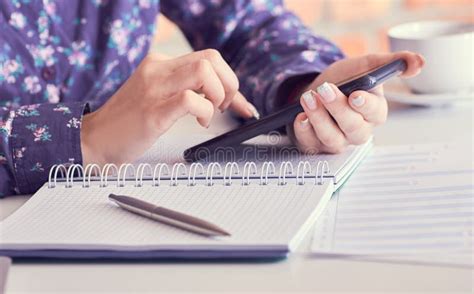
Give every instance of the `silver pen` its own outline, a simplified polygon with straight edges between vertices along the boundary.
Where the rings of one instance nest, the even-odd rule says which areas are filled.
[[[186,214],[155,205],[133,197],[121,195],[109,194],[109,199],[114,202],[122,208],[126,210],[157,221],[192,232],[207,236],[230,236],[230,233],[209,222]]]

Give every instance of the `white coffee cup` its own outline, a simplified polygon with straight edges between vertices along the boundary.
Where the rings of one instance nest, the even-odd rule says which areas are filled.
[[[420,93],[440,93],[461,92],[474,91],[474,24],[450,21],[424,21],[418,22],[407,23],[395,26],[388,31],[391,52],[406,50],[412,51],[420,54],[424,56],[426,63],[421,73],[416,77],[404,80],[413,92]]]

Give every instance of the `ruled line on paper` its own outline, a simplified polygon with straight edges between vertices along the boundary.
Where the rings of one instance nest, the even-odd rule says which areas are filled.
[[[330,203],[335,209],[327,210],[316,226],[312,242],[312,252],[323,254],[333,254],[351,256],[363,255],[367,258],[382,258],[395,255],[412,261],[435,262],[474,266],[472,259],[473,254],[474,188],[472,182],[474,171],[458,158],[453,158],[458,152],[459,147],[444,145],[433,153],[427,145],[414,145],[409,147],[405,146],[392,147],[388,149],[375,147],[371,158],[364,161],[356,172],[341,189],[338,194]]]

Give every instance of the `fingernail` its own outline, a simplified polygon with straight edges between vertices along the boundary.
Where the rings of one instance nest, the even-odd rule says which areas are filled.
[[[362,106],[365,102],[365,98],[362,96],[357,96],[356,98],[352,99],[352,104],[357,107],[358,107]]]
[[[302,97],[307,107],[311,110],[316,110],[317,106],[315,98],[313,96],[312,90],[308,90],[302,94]]]
[[[260,115],[259,113],[253,104],[249,103],[248,104],[248,110],[251,112],[253,117],[258,120],[260,119]]]
[[[309,118],[307,118],[301,121],[301,125],[302,127],[306,127],[309,123]]]
[[[424,66],[425,62],[425,58],[421,55],[420,54],[416,54],[418,61],[418,62],[420,66],[420,67]]]
[[[317,88],[317,91],[321,96],[326,103],[332,102],[333,101],[336,99],[336,94],[333,90],[331,86],[326,82],[325,82]]]

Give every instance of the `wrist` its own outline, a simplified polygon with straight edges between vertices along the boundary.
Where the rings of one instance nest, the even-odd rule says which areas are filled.
[[[97,130],[97,119],[95,113],[90,113],[83,116],[82,121],[82,125],[80,134],[81,144],[82,159],[84,167],[90,164],[97,164],[102,167],[106,162],[106,161],[100,150],[96,134]]]

